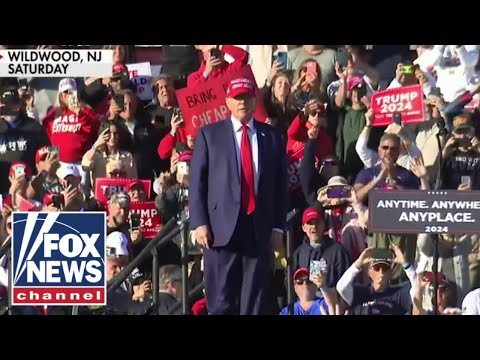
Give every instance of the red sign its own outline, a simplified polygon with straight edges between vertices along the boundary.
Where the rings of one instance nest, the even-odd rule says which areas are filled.
[[[140,227],[143,237],[149,239],[153,238],[157,235],[161,228],[162,220],[160,215],[155,205],[155,201],[150,201],[146,202],[131,202],[131,213],[137,213],[140,215],[141,223]]]
[[[300,177],[300,164],[304,154],[304,143],[298,141],[299,145],[297,150],[293,153],[287,154],[287,159],[288,165],[287,169],[288,183],[288,189],[291,194],[297,191],[301,188]]]
[[[395,88],[377,92],[372,95],[371,102],[371,107],[373,110],[375,116],[371,126],[386,126],[392,123],[392,118],[394,113],[401,113],[402,117],[402,123],[406,124],[410,123],[423,122],[425,117],[425,107],[423,101],[423,93],[421,84],[412,86]]]
[[[123,192],[127,192],[130,185],[134,182],[141,181],[146,191],[147,197],[150,198],[151,192],[151,180],[128,179],[124,178],[97,178],[95,182],[95,198],[103,205],[107,204],[108,200],[110,196],[116,193]]]
[[[230,112],[227,107],[225,102],[226,94],[226,90],[230,81],[237,78],[246,78],[256,84],[255,79],[251,70],[250,66],[245,66],[236,72],[217,78],[213,78],[200,86],[192,88],[185,88],[176,91],[176,95],[185,123],[186,132],[194,134],[198,128],[208,124],[222,120],[230,116]],[[265,121],[267,117],[261,94],[257,87],[257,106],[254,116],[256,120]]]

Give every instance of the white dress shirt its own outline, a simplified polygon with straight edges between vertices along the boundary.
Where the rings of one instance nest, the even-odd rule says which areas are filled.
[[[254,169],[254,182],[255,194],[257,194],[258,188],[258,150],[257,131],[254,125],[254,121],[252,117],[247,124],[248,128],[249,128],[248,133],[249,138],[252,152]],[[239,178],[241,181],[241,147],[243,130],[241,122],[232,116],[231,119],[233,126],[236,142],[236,150],[237,166]]]
[[[258,147],[257,130],[254,125],[254,121],[253,118],[248,121],[247,125],[249,129],[248,134],[251,146],[253,160],[254,172],[254,183],[255,195],[257,195],[258,189],[259,172]],[[241,122],[232,116],[231,117],[236,143],[236,154],[238,174],[241,184],[241,147],[243,130]],[[283,229],[273,228],[272,230],[283,234]]]

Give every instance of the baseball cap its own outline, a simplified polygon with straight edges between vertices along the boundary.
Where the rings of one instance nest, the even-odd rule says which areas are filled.
[[[302,223],[304,224],[312,220],[316,220],[320,218],[321,216],[320,212],[317,209],[313,208],[307,208],[303,213],[302,219]]]
[[[347,181],[344,177],[340,176],[334,176],[329,179],[328,184],[330,186],[348,186],[348,182]]]
[[[363,78],[359,76],[355,76],[353,77],[347,81],[348,86],[348,90],[350,91],[355,88],[355,87],[360,86],[360,87],[365,85],[365,82]]]
[[[77,82],[72,78],[65,78],[60,81],[58,89],[59,92],[63,92],[67,91],[72,92],[76,92],[77,90]]]
[[[64,179],[68,176],[71,175],[77,177],[81,177],[80,173],[78,169],[75,165],[69,164],[62,164],[57,171],[56,174],[59,179]]]
[[[128,240],[126,236],[122,232],[117,231],[110,233],[107,237],[106,243],[106,247],[114,250],[110,253],[112,257],[123,256],[129,256],[128,245]]]
[[[43,146],[36,151],[35,159],[35,163],[37,164],[41,161],[45,160],[45,159],[47,156],[49,151],[49,147],[47,146]]]
[[[142,181],[140,180],[136,180],[132,182],[131,182],[128,187],[128,191],[132,190],[135,187],[141,187],[145,192],[145,188]]]
[[[193,152],[190,150],[185,150],[179,154],[178,161],[181,162],[190,162],[192,158]]]
[[[463,129],[474,129],[473,123],[471,121],[470,116],[463,114],[454,117],[453,122],[453,132]]]
[[[379,264],[383,264],[389,266],[393,265],[391,261],[387,259],[383,259],[377,258],[378,259],[373,259],[370,264],[371,268],[372,267]]]
[[[246,94],[251,96],[255,96],[256,93],[255,86],[249,79],[243,78],[239,78],[232,80],[229,84],[227,90],[227,96],[231,98],[233,98],[240,95]]]
[[[294,281],[300,278],[304,277],[308,277],[309,275],[309,270],[306,268],[300,268],[296,270],[293,276],[293,279]]]
[[[0,96],[0,102],[3,104],[17,104],[21,102],[20,97],[18,93],[18,89],[16,88],[9,88],[4,90],[3,90]]]
[[[23,172],[27,178],[30,178],[32,175],[32,171],[29,165],[26,163],[22,161],[18,161],[11,164],[9,172],[9,177],[15,177],[16,169],[19,168],[23,168]]]

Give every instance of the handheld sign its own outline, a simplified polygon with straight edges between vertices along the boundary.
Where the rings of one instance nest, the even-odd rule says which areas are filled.
[[[480,234],[480,191],[432,191],[408,190],[372,190],[369,194],[369,232],[416,234],[422,233],[455,234]]]
[[[371,126],[386,126],[392,123],[393,115],[395,113],[401,113],[402,123],[406,124],[410,123],[423,122],[425,117],[425,107],[423,101],[423,91],[421,85],[413,85],[415,86],[400,87],[377,92],[372,95],[371,102],[371,107],[373,110],[375,116]]]
[[[140,225],[140,229],[144,238],[149,239],[153,238],[157,235],[161,228],[162,223],[160,214],[159,214],[154,201],[150,201],[146,202],[131,202],[131,213],[139,213],[141,221]]]
[[[151,64],[148,62],[143,62],[141,63],[127,64],[128,71],[130,80],[136,85],[136,93],[139,98],[143,101],[152,100],[154,97],[151,84],[152,77]]]
[[[225,102],[226,96],[226,90],[230,81],[239,78],[246,78],[256,84],[254,76],[251,70],[250,66],[244,66],[236,72],[231,74],[227,74],[221,77],[209,79],[205,84],[191,88],[185,88],[176,91],[176,95],[185,123],[185,131],[190,134],[195,134],[197,129],[205,125],[222,120],[231,115]],[[256,120],[265,121],[267,117],[263,102],[262,96],[256,85],[257,106],[254,116]]]
[[[148,199],[151,195],[151,180],[125,179],[127,178],[97,178],[95,181],[95,198],[103,205],[107,204],[110,197],[115,193],[123,192],[127,192],[130,185],[135,182],[141,181],[146,192]]]

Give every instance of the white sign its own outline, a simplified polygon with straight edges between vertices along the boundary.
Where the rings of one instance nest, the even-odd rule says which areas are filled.
[[[26,50],[12,49],[10,50],[0,50],[0,77],[18,77],[22,78],[35,77],[58,77],[62,78],[71,77],[109,77],[112,75],[113,59],[113,50],[88,50],[84,49],[78,50]]]
[[[136,93],[139,98],[143,101],[153,100],[154,95],[152,89],[151,83],[152,79],[152,74],[150,62],[143,62],[141,63],[127,64],[129,75],[130,80],[136,85]]]

